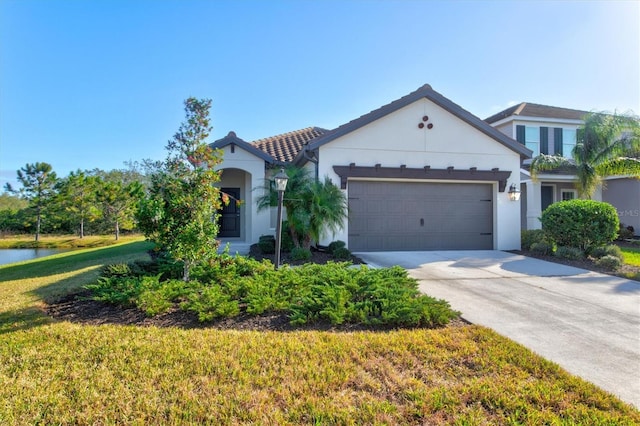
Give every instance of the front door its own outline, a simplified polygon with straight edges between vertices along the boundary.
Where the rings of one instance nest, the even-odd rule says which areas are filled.
[[[223,205],[219,217],[219,230],[218,237],[240,237],[240,207],[237,205],[236,200],[240,200],[240,188],[221,188],[221,191],[229,195],[229,201],[228,205]]]
[[[554,202],[554,187],[552,186],[541,186],[541,211],[543,211],[550,205]]]

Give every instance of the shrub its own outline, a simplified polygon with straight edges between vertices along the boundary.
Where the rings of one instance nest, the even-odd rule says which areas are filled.
[[[112,264],[103,266],[100,272],[100,276],[108,278],[113,277],[121,277],[133,275],[129,264],[120,263],[118,264]]]
[[[351,257],[352,253],[345,247],[340,247],[333,250],[332,255],[335,259],[342,260],[349,260]]]
[[[609,270],[614,271],[620,268],[622,264],[622,260],[616,256],[610,255],[606,255],[595,261],[595,264],[599,266]]]
[[[584,256],[584,252],[578,248],[574,247],[560,246],[555,250],[555,256],[563,259],[578,260],[582,259]]]
[[[284,252],[290,252],[295,246],[294,242],[289,231],[289,226],[288,221],[283,221],[282,225],[281,236],[281,250]]]
[[[291,259],[297,261],[305,261],[311,259],[312,255],[311,251],[307,249],[300,247],[296,247],[291,250]]]
[[[631,226],[626,226],[622,223],[620,223],[618,233],[618,239],[620,240],[624,240],[631,239],[634,237],[635,229]]]
[[[521,231],[521,246],[522,250],[530,250],[532,245],[535,243],[540,243],[544,242],[544,231],[540,229],[533,230],[525,230]]]
[[[275,248],[276,242],[274,236],[270,235],[264,235],[260,237],[258,242],[258,246],[263,254],[271,254],[275,253]]]
[[[593,248],[590,253],[591,256],[598,259],[608,255],[616,257],[622,260],[623,257],[621,249],[615,245],[607,245],[609,246]]]
[[[327,248],[327,252],[331,254],[333,254],[336,249],[344,248],[346,247],[346,243],[345,242],[340,240],[337,240],[330,243]]]
[[[553,253],[553,248],[549,243],[543,242],[534,242],[530,247],[530,251],[537,254],[542,255],[549,255]]]
[[[607,203],[590,200],[577,199],[551,204],[542,214],[541,221],[546,238],[558,246],[576,247],[585,251],[594,246],[599,246],[607,244],[614,240],[618,234],[619,222],[618,216],[615,208]]]

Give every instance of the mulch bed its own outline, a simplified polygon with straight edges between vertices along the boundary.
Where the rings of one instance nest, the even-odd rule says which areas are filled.
[[[243,313],[233,318],[226,318],[204,323],[199,322],[196,314],[175,308],[165,313],[150,318],[137,308],[126,308],[102,302],[91,300],[89,290],[84,292],[69,295],[45,306],[45,310],[48,315],[60,320],[93,325],[108,324],[165,327],[175,327],[187,329],[204,328],[227,330],[283,331],[306,330],[345,331],[387,331],[395,329],[391,327],[374,327],[357,324],[346,324],[334,326],[329,323],[317,323],[304,326],[291,326],[286,313],[271,313],[257,316]],[[578,260],[561,259],[553,256],[545,256],[523,251],[511,251],[511,252],[593,271],[624,277],[624,273],[639,273],[640,268],[629,265],[625,265],[615,273],[599,267],[588,259]],[[311,262],[321,264],[336,260],[326,252],[313,249]],[[274,260],[274,255],[263,255],[254,244],[249,255],[257,260],[266,259]],[[299,265],[306,261],[292,261],[288,253],[282,253],[282,264]],[[456,327],[468,324],[464,319],[458,319],[451,322],[448,326]],[[362,259],[352,256],[350,261],[355,264],[363,264]]]

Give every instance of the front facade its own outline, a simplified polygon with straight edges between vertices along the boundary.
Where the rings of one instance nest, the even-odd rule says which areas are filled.
[[[518,249],[520,245],[520,203],[509,200],[507,189],[510,185],[520,186],[520,163],[531,156],[531,150],[492,127],[425,85],[408,95],[330,131],[317,128],[309,128],[250,143],[243,141],[232,133],[211,145],[224,151],[222,187],[237,192],[244,203],[238,210],[223,212],[222,237],[250,243],[257,241],[260,235],[275,234],[275,213],[267,210],[258,212],[253,201],[263,188],[266,179],[283,164],[292,163],[299,167],[309,167],[317,177],[329,176],[346,194],[349,205],[349,217],[338,234],[327,236],[322,244],[335,240],[344,240],[351,251],[473,249]]]
[[[531,150],[533,157],[541,154],[560,155],[570,159],[577,140],[577,129],[584,123],[583,118],[589,112],[585,111],[522,102],[484,120],[503,133],[513,138]],[[530,160],[524,160],[521,172],[521,229],[541,229],[541,224],[539,218],[544,210],[552,203],[573,199],[579,197],[575,188],[576,176],[571,170],[558,170],[539,174],[536,180],[531,179],[529,171]],[[640,233],[640,180],[621,177],[605,178],[603,186],[596,191],[592,199],[611,203],[618,211],[620,222],[634,227],[636,233]]]

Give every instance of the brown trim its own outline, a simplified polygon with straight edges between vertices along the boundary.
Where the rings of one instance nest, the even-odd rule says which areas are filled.
[[[389,167],[382,167],[379,163],[374,167],[356,166],[354,162],[347,166],[333,166],[333,170],[341,179],[341,189],[347,189],[347,182],[349,178],[366,178],[399,179],[401,178],[423,180],[456,180],[479,181],[497,181],[499,184],[499,192],[504,192],[507,184],[507,179],[511,176],[511,171],[501,171],[497,168],[490,170],[479,170],[475,167],[468,169],[456,169],[450,166],[446,169],[432,169],[429,165],[422,168],[407,168],[403,166],[397,168]]]

